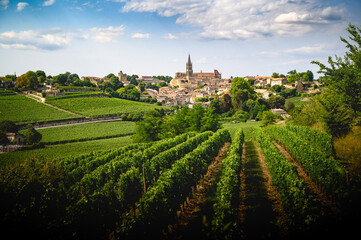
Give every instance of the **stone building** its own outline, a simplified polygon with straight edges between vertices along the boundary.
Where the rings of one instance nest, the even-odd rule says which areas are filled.
[[[6,136],[11,144],[21,145],[24,144],[25,137],[24,136],[24,135],[17,133],[6,133]]]
[[[283,86],[289,84],[289,83],[287,80],[287,78],[274,78],[270,76],[247,76],[243,78],[247,80],[252,79],[254,79],[254,86],[268,87],[266,86],[268,85],[272,86],[271,87],[276,85]]]
[[[206,83],[206,84],[211,82],[208,82],[215,79],[221,79],[221,75],[218,70],[215,69],[214,72],[207,72],[205,73],[201,71],[202,72],[193,72],[193,68],[190,56],[189,54],[188,59],[188,60],[186,64],[186,72],[178,72],[175,74],[175,78],[169,83],[173,86],[178,86],[182,83],[196,84],[198,85]]]
[[[127,74],[124,73],[124,75],[122,71],[121,71],[118,73],[118,77],[121,82],[127,81]]]
[[[297,81],[295,82],[296,92],[301,93],[305,92],[304,91],[304,87],[302,81]]]

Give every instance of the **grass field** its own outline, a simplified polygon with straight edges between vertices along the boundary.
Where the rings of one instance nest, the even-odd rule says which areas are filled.
[[[105,138],[118,137],[133,134],[135,133],[135,122],[117,121],[110,122],[101,122],[81,124],[65,126],[40,129],[36,130],[42,134],[42,138],[41,142],[48,144],[65,143],[69,142],[82,141],[92,140]]]
[[[127,145],[131,143],[131,136],[124,136],[126,137],[121,137],[105,139],[82,142],[79,142],[63,144],[47,146],[44,148],[37,149],[26,151],[19,151],[7,153],[0,154],[0,168],[8,164],[20,162],[30,159],[35,159],[56,160],[62,158],[90,153],[90,152],[97,151],[115,149]]]
[[[301,96],[297,97],[294,97],[286,99],[288,101],[292,101],[295,105],[296,106],[302,106],[310,103],[310,101],[304,101],[303,99],[307,100],[304,98],[306,97],[302,97]]]
[[[115,98],[93,98],[81,97],[79,98],[71,98],[65,99],[49,100],[48,103],[56,106],[70,111],[76,113],[92,117],[101,116],[113,115],[127,113],[142,113],[153,110],[161,107],[151,104],[144,103]]]
[[[108,96],[108,95],[101,91],[92,91],[90,92],[65,92],[65,95],[61,96],[50,96],[46,97],[47,102],[48,101],[51,101],[55,100],[71,98],[84,97],[91,97],[104,96]]]
[[[21,95],[0,95],[0,121],[5,120],[9,120],[13,121],[17,123],[23,123],[38,122],[51,121],[63,119],[70,119],[79,118],[78,116],[58,110],[35,101]]]
[[[229,131],[233,140],[234,136],[234,135],[239,128],[242,128],[244,132],[245,136],[245,139],[248,139],[252,137],[253,127],[258,127],[262,124],[261,123],[260,121],[250,121],[246,122],[242,122],[238,123],[226,122],[222,124],[223,127],[229,130]]]

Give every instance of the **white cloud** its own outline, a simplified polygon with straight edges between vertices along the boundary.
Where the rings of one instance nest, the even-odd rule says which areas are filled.
[[[331,45],[323,44],[313,44],[315,45],[310,45],[293,48],[286,49],[282,50],[274,51],[263,51],[258,54],[261,55],[276,56],[293,54],[298,55],[313,55],[326,53],[330,52],[333,47]]]
[[[343,8],[338,6],[332,7],[328,6],[317,0],[244,0],[156,0],[119,0],[125,3],[121,11],[126,12],[132,11],[141,12],[153,12],[165,17],[177,16],[176,24],[185,24],[198,27],[202,29],[198,36],[207,39],[249,39],[257,37],[277,35],[288,35],[299,36],[311,31],[317,30],[322,24],[332,24],[342,19]]]
[[[6,10],[8,8],[9,0],[1,0],[0,3],[0,9],[2,9]]]
[[[23,9],[29,5],[28,3],[24,2],[19,2],[17,5],[17,11],[19,11],[19,12],[23,10]]]
[[[324,44],[314,44],[316,45],[308,46],[303,46],[296,48],[284,50],[283,52],[288,53],[305,54],[314,54],[325,53],[327,49],[327,46]]]
[[[150,36],[150,34],[146,33],[133,33],[131,37],[134,38],[142,39],[147,38],[151,37]]]
[[[72,38],[72,34],[64,32],[59,29],[51,29],[44,31],[35,31],[31,30],[18,32],[12,31],[0,33],[0,43],[3,48],[21,49],[34,50],[56,50],[61,49],[69,45]]]
[[[48,1],[44,1],[43,6],[50,6],[54,4],[55,2],[55,0],[46,0]]]
[[[117,27],[110,26],[106,28],[99,28],[95,27],[90,29],[90,32],[93,33],[94,37],[94,39],[98,42],[106,43],[107,42],[115,42],[117,37],[123,34],[125,29],[123,25],[121,25]]]
[[[275,18],[277,19],[273,20],[277,23],[292,23],[303,22],[312,21],[312,17],[309,13],[301,14],[294,12],[289,12],[291,13],[281,14]]]
[[[36,50],[37,48],[35,46],[31,45],[27,45],[19,43],[10,44],[6,44],[0,43],[0,46],[6,49],[10,49],[25,50]]]
[[[176,36],[171,33],[168,33],[168,34],[164,36],[164,38],[169,39],[178,39],[180,38]]]

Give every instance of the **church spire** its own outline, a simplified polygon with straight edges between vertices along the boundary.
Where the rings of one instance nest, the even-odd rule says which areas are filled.
[[[186,64],[186,78],[189,80],[192,76],[193,78],[193,72],[192,65],[190,57],[190,53],[188,56],[188,62]]]

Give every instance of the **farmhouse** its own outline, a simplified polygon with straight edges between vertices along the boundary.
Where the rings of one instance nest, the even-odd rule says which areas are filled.
[[[24,144],[24,135],[17,133],[7,133],[6,136],[8,138],[9,142],[13,144],[20,145]]]
[[[291,116],[288,114],[287,113],[285,110],[281,109],[271,109],[271,112],[275,114],[277,114],[284,118],[287,118]]]
[[[283,78],[274,78],[270,76],[247,76],[243,78],[247,80],[251,79],[255,79],[254,86],[258,86],[265,87],[268,85],[272,86],[271,87],[276,85],[283,86],[289,83],[285,77]]]

